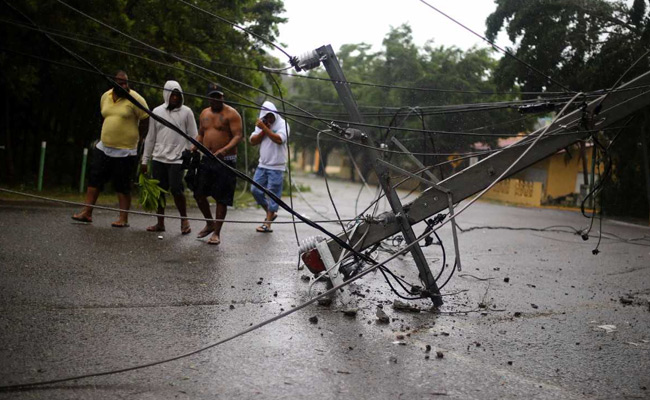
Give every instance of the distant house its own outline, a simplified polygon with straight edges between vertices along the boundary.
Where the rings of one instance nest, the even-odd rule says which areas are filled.
[[[519,204],[535,205],[552,204],[567,206],[578,206],[586,194],[591,179],[592,161],[592,144],[587,143],[583,149],[577,145],[564,149],[545,159],[519,172],[495,186],[485,197],[498,200]],[[515,143],[524,138],[524,133],[519,136],[501,139],[498,140],[498,147],[503,148]],[[478,142],[472,146],[475,151],[490,150],[484,143]],[[587,172],[587,183],[585,183],[585,165]],[[598,165],[599,170],[602,171],[602,165]],[[475,158],[473,162],[479,160]]]

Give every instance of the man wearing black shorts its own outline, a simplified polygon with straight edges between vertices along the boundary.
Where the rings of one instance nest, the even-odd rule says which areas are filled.
[[[100,101],[101,113],[104,119],[100,139],[93,152],[88,185],[85,201],[87,205],[78,214],[73,214],[72,219],[82,222],[91,223],[93,208],[105,183],[111,180],[118,197],[120,212],[118,220],[113,222],[112,226],[118,228],[128,227],[128,212],[131,202],[131,189],[137,163],[137,144],[147,131],[149,115],[126,98],[125,92],[129,93],[133,98],[146,108],[148,107],[144,98],[128,86],[128,75],[123,71],[118,71],[114,79],[117,85],[103,94]]]
[[[217,245],[221,243],[221,230],[227,211],[227,207],[233,205],[233,201],[236,183],[236,177],[234,173],[220,162],[203,156],[198,172],[196,189],[194,195],[198,206],[207,221],[205,226],[196,237],[202,238],[212,234],[207,243]],[[197,140],[210,150],[213,154],[230,167],[236,168],[237,146],[242,139],[242,118],[235,109],[224,103],[224,95],[222,90],[217,84],[210,84],[208,88],[210,107],[204,109],[201,113]],[[207,196],[211,196],[216,200],[215,220],[213,220]]]

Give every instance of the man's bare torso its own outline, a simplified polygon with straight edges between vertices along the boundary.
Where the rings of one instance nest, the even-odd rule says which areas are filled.
[[[230,143],[234,136],[233,125],[241,125],[239,121],[240,119],[239,115],[235,109],[229,106],[224,104],[223,109],[219,112],[215,112],[209,107],[202,111],[200,117],[200,129],[199,134],[203,135],[202,143],[206,147],[213,153],[218,151]],[[238,154],[236,146],[226,151],[225,156]]]

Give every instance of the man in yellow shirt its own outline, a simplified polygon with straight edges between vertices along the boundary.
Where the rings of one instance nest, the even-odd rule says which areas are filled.
[[[118,197],[120,212],[118,220],[112,223],[112,227],[128,227],[128,212],[131,202],[131,187],[137,164],[137,148],[139,140],[146,134],[149,122],[147,113],[134,105],[124,95],[124,90],[147,109],[148,107],[144,98],[128,86],[128,75],[123,71],[118,71],[114,79],[121,88],[110,89],[102,95],[100,102],[101,113],[104,119],[101,134],[101,139],[97,144],[93,152],[86,198],[86,205],[80,213],[72,215],[72,219],[82,222],[92,223],[92,216],[93,208],[105,183],[111,180]]]

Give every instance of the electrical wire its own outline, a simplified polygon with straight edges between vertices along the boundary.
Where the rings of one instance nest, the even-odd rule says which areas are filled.
[[[159,214],[133,210],[129,210],[111,207],[96,205],[85,203],[58,199],[22,192],[0,187],[0,192],[22,196],[55,203],[85,207],[89,207],[105,211],[125,212],[131,214],[149,217],[162,217],[170,219],[178,219],[205,222],[223,222],[241,224],[258,224],[260,221],[252,220],[213,219],[198,218],[196,217],[185,217],[163,214]],[[315,223],[329,223],[350,222],[358,221],[358,218],[342,219],[329,219],[326,218],[322,220],[311,220]],[[306,222],[300,221],[275,221],[274,224],[303,224]]]
[[[420,87],[412,87],[352,81],[347,81],[347,83],[353,86],[360,86],[421,92],[427,92],[457,94],[464,94],[485,95],[489,96],[498,95],[510,96],[533,95],[543,96],[562,94],[566,92],[514,92],[480,91],[432,88]],[[270,72],[279,75],[307,80],[313,80],[332,83],[337,82],[330,78],[320,77],[309,75],[282,73],[282,71],[292,67],[291,66],[279,69],[264,67],[259,68],[212,60],[207,61],[198,57],[175,53],[169,53],[175,56],[207,63],[261,72]],[[54,35],[75,40],[75,38],[85,38],[100,41],[111,44],[132,48],[143,51],[151,51],[151,49],[141,46],[136,46],[110,40],[102,37],[94,36],[89,36],[51,28],[47,28],[42,30]],[[32,27],[19,22],[0,18],[0,23],[12,24],[27,29],[35,29]]]
[[[184,0],[177,0],[180,2],[188,6],[205,14],[209,15],[238,29],[265,42],[280,51],[290,59],[292,58],[284,49],[272,41],[245,28],[227,19],[202,8],[196,5],[191,3]]]
[[[463,132],[419,130],[408,128],[393,127],[393,130],[398,130],[404,132],[413,132],[427,134],[457,135],[482,137],[485,136],[492,136],[503,137],[503,134],[476,133],[472,132]],[[10,52],[37,59],[54,64],[97,74],[105,77],[110,75],[84,68],[63,63],[48,59],[42,57],[4,48],[0,48],[0,50]],[[301,114],[289,113],[285,111],[283,114],[284,118],[291,120],[311,129],[317,130],[315,128],[291,117],[292,116],[322,121],[324,120],[320,117],[303,115]],[[191,73],[196,76],[209,82],[208,78],[172,65],[154,60],[149,59],[133,54],[128,54],[132,56],[141,58],[147,61],[159,64],[182,71]],[[257,104],[252,105],[230,101],[227,102],[231,105],[254,109],[259,109],[261,105]],[[154,88],[163,89],[161,85],[149,83],[131,79],[130,82],[140,85]],[[185,91],[184,95],[203,99],[207,99],[207,96]],[[368,127],[384,129],[387,126],[368,124],[361,124]],[[439,155],[455,155],[459,153],[437,153]],[[350,121],[339,120],[334,122],[347,124]],[[376,149],[380,151],[390,151],[385,149]],[[398,150],[393,152],[401,153]],[[425,153],[435,155],[435,153]],[[419,155],[423,153],[415,153]]]
[[[503,137],[502,133],[496,134],[471,132],[455,132],[438,130],[434,131],[420,130],[409,128],[392,127],[393,130],[398,130],[402,132],[418,132],[432,134],[454,135],[484,137],[488,136]],[[324,118],[319,116],[314,115],[288,102],[286,103],[301,110],[304,114],[291,113],[284,111],[283,115],[286,119],[290,119],[314,130],[314,128],[290,117],[298,117],[311,119],[324,122]],[[130,53],[126,53],[115,49],[106,49],[112,51],[116,51],[134,57],[192,74],[206,81],[211,82],[208,78],[193,72],[175,66],[171,64],[149,59],[145,57]],[[85,71],[98,73],[95,71],[72,66],[25,53],[7,49],[2,49],[8,51],[60,65],[80,69]],[[255,105],[246,104],[230,101],[227,103],[237,106],[249,108],[259,109],[260,105],[248,99],[247,100]],[[132,82],[149,87],[162,88],[162,86],[134,80],[130,80]],[[389,127],[378,125],[361,123],[356,125],[372,128],[384,129]],[[207,96],[186,92],[185,95],[203,99],[207,99]],[[346,120],[333,120],[332,123],[345,124],[351,123]],[[284,99],[279,99],[280,101],[284,103]],[[472,130],[477,130],[477,127]]]
[[[539,70],[526,62],[517,57],[513,54],[503,49],[483,36],[479,34],[474,31],[450,16],[430,4],[424,0],[419,0],[424,4],[450,20],[476,36],[483,40],[489,44],[494,48],[506,55],[511,57],[517,61],[522,64],[531,71],[536,73],[570,93],[577,93],[570,89]]]
[[[341,218],[333,198],[330,190],[327,176],[327,172],[326,172],[321,149],[320,144],[320,131],[317,135],[317,147],[320,157],[319,156],[320,165],[323,175],[328,195],[328,196],[333,207],[335,214],[340,221]],[[346,229],[342,221],[340,225],[346,237],[348,242],[352,241],[351,240]]]
[[[56,35],[80,42],[89,45],[101,48],[110,51],[118,52],[124,54],[134,57],[143,59],[151,62],[155,62],[172,67],[171,65],[163,63],[135,54],[100,45],[90,42],[86,40],[76,39],[70,36],[55,33],[52,35]],[[503,107],[507,104],[515,104],[519,103],[524,104],[539,101],[534,99],[532,100],[521,100],[513,102],[481,103],[470,105],[473,108],[480,107],[484,107],[492,105],[492,107]],[[450,108],[458,112],[467,112],[469,109],[462,109],[463,105],[454,105],[450,106],[440,106],[422,107],[423,109]],[[187,62],[179,56],[173,53],[163,52],[163,54],[175,57],[180,60],[194,66],[198,66],[196,64]],[[154,52],[158,54],[162,51],[151,46],[147,45],[146,51]],[[551,100],[551,98],[549,101],[560,101],[560,99]],[[42,30],[43,34],[48,31]],[[138,42],[145,45],[147,44],[143,42]],[[133,40],[138,40],[133,38],[129,37]],[[114,31],[116,29],[111,27]],[[83,15],[89,17],[85,14]],[[242,82],[236,81],[238,83]]]

